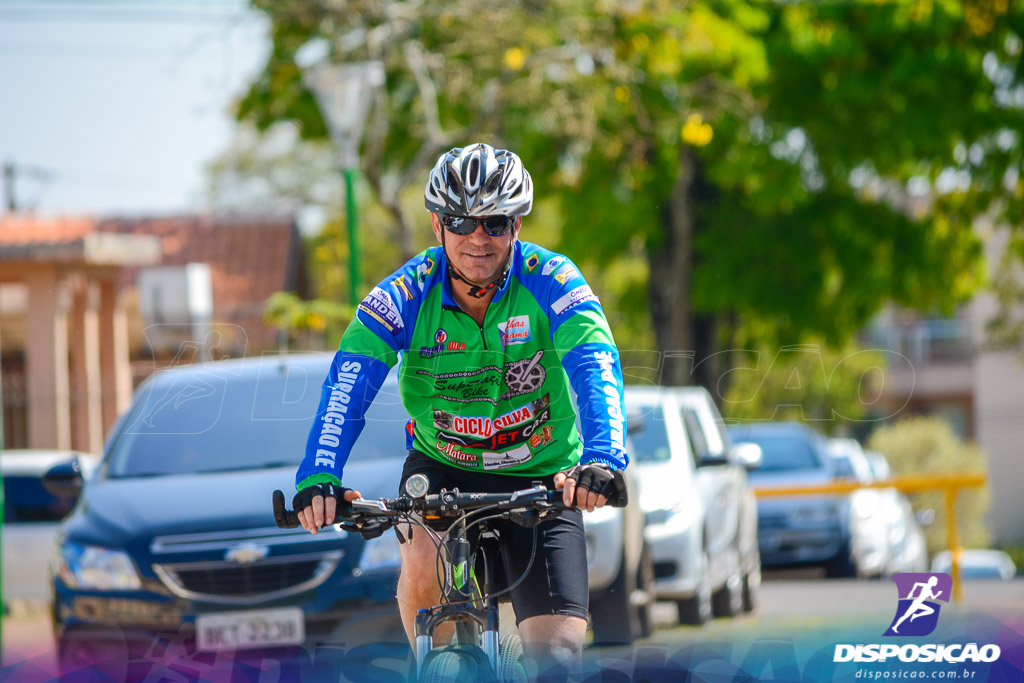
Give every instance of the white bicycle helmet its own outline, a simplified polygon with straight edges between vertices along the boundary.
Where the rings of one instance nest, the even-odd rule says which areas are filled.
[[[533,190],[531,178],[517,154],[503,149],[496,150],[483,142],[460,148],[455,148],[441,155],[430,173],[425,190],[425,204],[428,211],[465,217],[502,216],[520,216],[528,214],[532,208]]]

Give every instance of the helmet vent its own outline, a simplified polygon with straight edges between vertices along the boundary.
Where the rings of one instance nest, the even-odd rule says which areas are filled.
[[[487,181],[484,188],[484,193],[487,195],[493,194],[498,188],[501,178],[501,174],[499,170],[498,172],[493,173]]]
[[[462,184],[457,174],[449,165],[447,172],[447,183],[450,189],[457,194],[462,194]]]
[[[480,166],[479,159],[475,158],[471,160],[468,171],[468,181],[471,186],[476,186],[479,184]]]

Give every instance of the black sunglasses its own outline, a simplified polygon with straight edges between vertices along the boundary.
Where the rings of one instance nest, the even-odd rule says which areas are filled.
[[[515,224],[516,216],[497,216],[478,218],[470,218],[438,213],[439,219],[443,227],[451,233],[463,236],[472,234],[475,230],[478,223],[482,226],[484,230],[489,236],[496,237],[508,234]]]

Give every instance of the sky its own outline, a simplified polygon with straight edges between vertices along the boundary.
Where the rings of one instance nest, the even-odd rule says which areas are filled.
[[[269,50],[268,23],[243,0],[0,0],[0,163],[15,165],[14,198],[19,210],[45,215],[145,215],[193,212],[204,208],[205,165],[229,146],[232,136],[231,106],[264,63]],[[8,201],[6,183],[0,189],[5,207]]]

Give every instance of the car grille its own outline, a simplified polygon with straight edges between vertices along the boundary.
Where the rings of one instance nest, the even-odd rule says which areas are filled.
[[[244,597],[251,597],[288,588],[314,578],[322,562],[314,560],[309,560],[302,562],[292,562],[281,564],[245,567],[234,566],[199,569],[180,569],[175,572],[183,588],[194,593]]]
[[[276,558],[247,565],[240,565],[235,562],[186,563],[174,565],[154,565],[154,570],[170,590],[181,597],[222,603],[267,601],[319,587],[337,566],[342,555],[341,550],[322,554]]]
[[[273,600],[316,588],[325,581],[338,566],[344,554],[343,550],[337,548],[337,536],[321,551],[290,555],[271,552],[273,548],[283,549],[304,537],[278,530],[254,530],[162,537],[155,539],[151,549],[156,556],[186,552],[223,553],[237,552],[238,558],[191,562],[154,563],[153,570],[170,591],[179,597],[223,604],[250,604]]]
[[[780,529],[784,529],[789,525],[787,516],[783,514],[770,514],[772,515],[763,514],[758,517],[758,526],[759,530]]]

